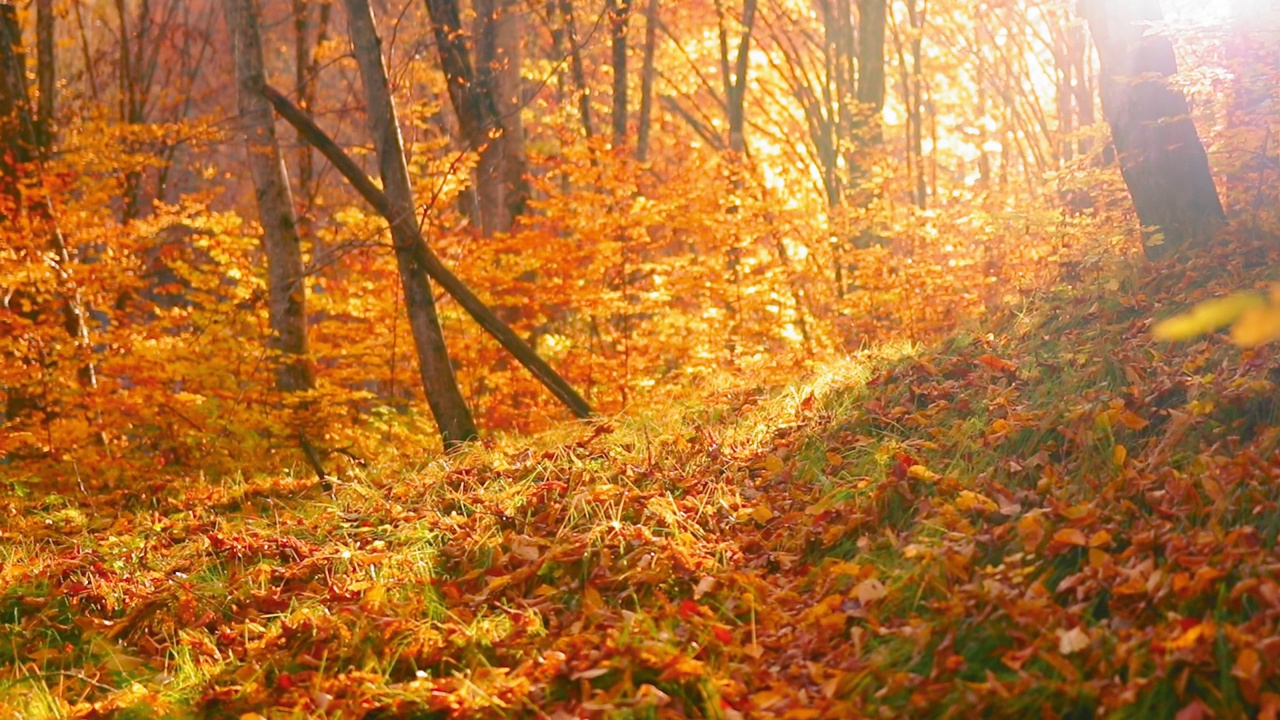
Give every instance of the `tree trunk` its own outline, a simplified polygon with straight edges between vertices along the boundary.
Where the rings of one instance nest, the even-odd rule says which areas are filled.
[[[1148,33],[1151,23],[1162,20],[1158,0],[1134,0],[1124,3],[1084,0],[1079,7],[1088,23],[1100,56],[1102,110],[1109,124],[1122,172],[1143,229],[1145,252],[1152,260],[1164,257],[1187,245],[1208,239],[1226,220],[1209,167],[1207,156],[1190,116],[1190,109],[1183,93],[1168,84],[1168,78],[1177,72],[1175,54],[1168,38]]]
[[[592,118],[590,89],[587,82],[581,46],[576,29],[576,23],[572,0],[558,0],[559,11],[564,25],[568,47],[572,80],[576,90],[579,114],[585,137],[590,140],[594,135],[594,128]]]
[[[648,160],[652,119],[653,89],[655,73],[655,59],[659,4],[659,0],[648,0],[645,16],[646,21],[641,84],[641,93],[637,137],[636,158],[642,164]]]
[[[299,105],[305,112],[312,112],[315,100],[316,76],[319,70],[315,51],[327,36],[331,5],[330,0],[323,0],[319,5],[314,41],[312,37],[311,2],[307,0],[293,0],[294,38],[294,86]],[[311,224],[310,216],[305,210],[314,204],[317,193],[312,148],[300,137],[296,154],[298,171],[296,182],[303,212],[298,218],[299,235],[311,243],[314,258],[319,259],[324,255]]]
[[[487,224],[486,235],[509,230],[516,217],[523,212],[528,193],[524,147],[525,135],[521,115],[524,104],[520,46],[522,38],[522,26],[518,10],[513,0],[475,0],[479,40],[476,50],[477,90],[491,96],[497,113],[493,126],[501,129],[500,137],[493,139],[482,153],[481,166],[491,180],[482,194],[490,208],[486,214],[495,220]]]
[[[886,0],[858,0],[859,15],[858,20],[858,67],[857,100],[871,115],[869,126],[868,140],[876,143],[880,142],[882,129],[879,120],[885,101],[885,59],[884,55],[886,16]]]
[[[405,221],[417,218],[399,125],[373,16],[368,0],[346,0],[349,29],[367,100],[367,114],[379,162],[379,168],[393,221],[392,237],[427,401],[437,422],[445,449],[452,449],[476,437],[476,427],[460,390],[447,353],[431,287],[424,268],[415,256],[416,224]]]
[[[726,91],[729,150],[740,155],[745,154],[745,102],[750,44],[757,6],[757,0],[745,0],[742,20],[743,30],[734,63],[732,79],[726,77]]]
[[[54,128],[55,91],[56,83],[56,62],[54,37],[55,23],[53,0],[36,0],[37,57],[37,80],[38,102],[36,117],[36,144],[46,151],[52,147]]]
[[[83,301],[70,270],[71,258],[67,243],[58,225],[53,201],[45,194],[33,200],[25,196],[20,185],[33,166],[37,175],[41,173],[43,147],[39,144],[26,84],[25,58],[22,49],[22,37],[15,6],[9,2],[0,2],[0,219],[15,219],[26,212],[26,204],[31,203],[48,233],[50,249],[49,260],[62,284],[60,312],[64,329],[87,359],[91,350]],[[9,419],[41,407],[41,402],[21,389],[9,388],[5,414]],[[78,370],[78,379],[84,388],[97,388],[96,368],[87,360]],[[9,309],[20,290],[6,288],[0,295],[0,306]]]
[[[612,40],[611,53],[611,62],[613,71],[612,118],[612,137],[614,148],[620,148],[626,143],[628,114],[627,32],[631,11],[632,0],[608,0],[608,10]]]
[[[402,236],[411,238],[414,257],[431,278],[435,279],[481,327],[493,337],[579,418],[588,418],[594,413],[584,399],[524,341],[489,308],[431,252],[421,237],[416,217],[397,215],[385,193],[374,185],[351,159],[309,118],[277,91],[267,88],[267,96],[278,112],[296,128],[308,142],[318,149],[351,184],[390,224],[403,226],[398,231]]]
[[[509,230],[514,219],[522,213],[528,196],[523,149],[520,143],[502,141],[509,131],[501,108],[511,106],[500,102],[493,72],[487,68],[478,73],[473,67],[467,33],[463,32],[458,0],[424,0],[433,24],[441,66],[445,74],[450,98],[458,119],[463,141],[469,149],[479,155],[475,190],[479,200],[479,225],[484,236]],[[481,25],[482,33],[494,33],[493,43],[504,30],[494,25],[504,21],[499,15],[512,14],[509,8],[497,8],[497,0],[481,0],[476,19]],[[506,71],[518,73],[518,66],[511,62],[513,56],[508,56]],[[514,30],[507,30],[505,36],[508,43]],[[519,120],[516,112],[511,121]]]
[[[295,211],[286,169],[277,136],[270,104],[264,96],[265,78],[259,24],[259,0],[225,0],[224,8],[232,34],[241,128],[244,135],[248,160],[255,187],[260,220],[263,230],[262,242],[267,260],[269,321],[272,333],[267,345],[282,355],[277,371],[277,387],[286,393],[314,389],[314,377],[308,358],[308,341],[305,276]]]

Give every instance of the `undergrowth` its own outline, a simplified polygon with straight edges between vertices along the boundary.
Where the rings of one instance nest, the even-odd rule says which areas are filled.
[[[1148,339],[1152,320],[1191,301],[1266,280],[1275,252],[1249,267],[1207,259],[1177,266],[1099,271],[1078,286],[1033,296],[987,332],[974,330],[934,347],[907,346],[854,355],[788,387],[712,389],[628,416],[568,427],[535,439],[490,439],[456,455],[433,458],[387,456],[350,465],[327,483],[292,475],[177,481],[143,478],[105,490],[44,486],[27,478],[4,478],[0,552],[0,713],[8,717],[715,717],[1227,717],[1280,711],[1278,667],[1280,489],[1278,364],[1270,350],[1236,351],[1216,338],[1170,347]]]

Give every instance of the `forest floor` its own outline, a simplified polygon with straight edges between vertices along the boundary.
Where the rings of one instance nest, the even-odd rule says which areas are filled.
[[[1171,346],[1150,339],[1152,319],[1217,294],[1256,285],[1279,261],[1267,251],[1238,247],[1195,265],[1085,270],[1077,286],[1032,297],[991,327],[932,347],[904,347],[850,358],[790,387],[723,391],[539,438],[492,440],[452,457],[427,461],[390,457],[350,468],[324,487],[308,476],[273,475],[179,482],[143,479],[114,491],[88,492],[7,478],[0,502],[0,717],[40,717],[449,717],[821,718],[894,717],[1276,717],[1280,710],[1280,361],[1271,347],[1242,352],[1218,337]]]

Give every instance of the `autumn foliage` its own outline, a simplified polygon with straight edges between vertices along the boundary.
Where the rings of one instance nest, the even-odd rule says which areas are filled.
[[[855,101],[840,62],[872,74],[830,28],[861,22],[872,1],[842,19],[824,2],[647,3],[468,3],[521,9],[514,75],[524,88],[504,127],[462,138],[425,3],[379,19],[423,236],[429,249],[592,405],[597,416],[579,422],[437,285],[440,328],[482,439],[446,455],[425,399],[388,224],[281,123],[304,254],[309,353],[315,389],[281,392],[268,312],[270,288],[252,184],[228,100],[212,78],[231,77],[217,2],[163,3],[171,16],[128,3],[87,16],[137,23],[119,36],[66,12],[56,138],[38,151],[13,145],[0,160],[0,716],[29,717],[1091,717],[1275,717],[1280,711],[1279,428],[1275,353],[1174,321],[1176,345],[1152,337],[1159,320],[1241,291],[1273,313],[1278,222],[1268,89],[1277,77],[1274,51],[1225,25],[1174,27],[1184,69],[1172,84],[1190,99],[1231,222],[1209,245],[1148,263],[1134,212],[1099,113],[1084,28],[1062,3],[888,3],[882,112]],[[265,7],[262,27],[302,49],[267,61],[267,74],[310,116],[376,179],[340,3]],[[482,225],[486,158],[471,140],[522,140],[528,197],[509,230]],[[629,12],[633,80],[614,83],[616,37],[600,30]],[[749,82],[734,86],[731,59],[749,41]],[[730,136],[735,98],[745,102],[745,146]],[[609,93],[633,93],[619,136]],[[648,81],[650,116],[636,110]]]

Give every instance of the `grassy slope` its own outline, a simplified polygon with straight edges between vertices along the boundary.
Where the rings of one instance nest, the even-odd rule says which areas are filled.
[[[1150,282],[1111,273],[1086,283],[1092,288],[1037,297],[988,337],[969,336],[895,358],[857,358],[783,391],[741,390],[541,441],[539,449],[480,448],[417,468],[398,459],[350,471],[330,489],[280,477],[172,484],[143,481],[116,493],[59,492],[12,480],[0,500],[0,716],[305,717],[323,709],[331,717],[1093,717],[1199,717],[1196,702],[1224,717],[1280,707],[1280,550],[1277,362],[1271,349],[1242,354],[1217,339],[1178,347],[1158,346],[1148,339],[1149,320],[1163,307],[1256,282],[1276,259],[1242,249],[1185,271],[1168,269]]]

